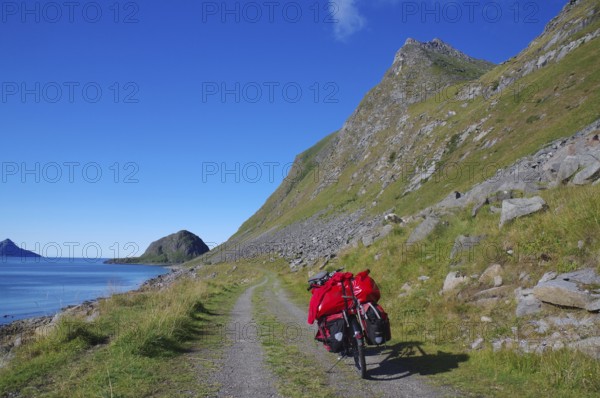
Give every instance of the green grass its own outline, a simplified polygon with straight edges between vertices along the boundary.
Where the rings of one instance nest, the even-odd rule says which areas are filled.
[[[597,397],[600,390],[600,380],[597,376],[600,372],[600,362],[580,354],[562,350],[541,355],[531,354],[517,354],[513,352],[504,352],[494,353],[489,350],[472,353],[468,362],[450,374],[443,374],[439,376],[440,381],[451,383],[457,387],[472,393],[492,397],[516,396],[533,398],[542,396],[563,397]]]
[[[228,310],[244,287],[255,278],[256,272],[249,269],[242,269],[228,275],[225,271],[220,278],[213,280],[181,280],[165,289],[115,295],[100,302],[100,316],[90,323],[75,317],[63,318],[56,328],[37,340],[22,346],[8,366],[0,371],[0,397],[16,393],[23,397],[88,397],[191,396],[201,396],[215,389],[197,376],[206,363],[198,364],[189,354],[195,350],[202,350],[218,337],[213,335],[218,324],[226,321]],[[213,272],[211,266],[198,272],[204,277]]]

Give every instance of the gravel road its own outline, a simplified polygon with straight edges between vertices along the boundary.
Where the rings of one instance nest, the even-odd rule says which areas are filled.
[[[264,358],[262,347],[253,329],[247,326],[254,324],[252,313],[252,297],[254,289],[267,283],[266,279],[260,284],[249,288],[240,296],[233,309],[227,331],[228,337],[231,341],[224,358],[223,366],[216,376],[217,380],[222,387],[216,396],[220,398],[239,397],[280,397],[273,385],[274,377],[263,364]]]
[[[289,344],[297,344],[300,351],[315,356],[315,366],[321,366],[325,372],[333,366],[337,359],[337,355],[326,352],[323,346],[313,340],[315,328],[306,324],[307,313],[290,300],[277,281],[271,278],[254,287],[249,288],[238,300],[232,312],[229,331],[239,331],[231,334],[235,337],[225,356],[224,364],[217,377],[222,387],[217,397],[279,397],[275,387],[275,377],[264,364],[264,355],[259,341],[252,332],[253,328],[244,328],[244,325],[253,325],[252,312],[252,296],[256,287],[269,283],[262,299],[269,303],[270,312],[281,322],[290,325],[296,325],[297,330],[301,330],[300,338],[296,338]],[[361,380],[355,370],[352,359],[342,360],[328,375],[329,384],[339,397],[408,397],[413,398],[428,397],[456,397],[462,395],[453,390],[432,386],[423,375],[423,371],[415,371],[414,358],[436,362],[436,355],[422,356],[411,358],[415,351],[421,350],[419,346],[397,345],[385,348],[369,348],[367,352],[367,364],[369,376],[368,380]]]

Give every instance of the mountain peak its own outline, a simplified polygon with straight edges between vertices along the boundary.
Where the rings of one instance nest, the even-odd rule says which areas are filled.
[[[442,55],[451,57],[470,62],[483,62],[465,54],[439,38],[435,38],[428,42],[421,42],[412,38],[408,38],[396,54],[394,60],[393,65],[397,67],[399,62],[401,64],[408,58],[418,57],[422,54],[431,58],[432,55]]]
[[[413,38],[408,38],[403,45],[397,52],[388,74],[394,77],[402,74],[410,79],[420,75],[427,74],[427,70],[434,67],[435,71],[434,75],[439,76],[438,72],[442,71],[450,76],[450,81],[461,80],[469,80],[480,77],[480,75],[494,66],[492,63],[471,57],[453,47],[439,38],[435,38],[427,42],[421,42]],[[428,80],[428,76],[423,76],[424,80]]]
[[[0,242],[0,256],[7,257],[42,257],[35,253],[21,248],[16,245],[13,241],[9,239],[5,239],[4,241]]]
[[[452,48],[452,47],[439,38],[435,38],[428,42],[422,42],[415,39],[408,37],[403,46],[404,47],[412,45],[415,45],[423,47],[428,47],[432,48],[445,46],[448,47]]]

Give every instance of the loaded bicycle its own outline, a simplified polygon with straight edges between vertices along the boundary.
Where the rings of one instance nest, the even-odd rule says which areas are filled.
[[[326,349],[331,352],[341,354],[333,369],[344,357],[353,358],[355,366],[361,378],[367,378],[367,368],[365,356],[366,345],[380,345],[391,339],[389,320],[386,313],[377,303],[380,297],[380,292],[374,280],[369,277],[370,270],[366,270],[356,275],[338,269],[331,272],[321,272],[310,278],[308,290],[312,290],[312,295],[309,310],[308,323],[312,325],[316,319],[318,323],[318,330],[315,339],[323,343]]]

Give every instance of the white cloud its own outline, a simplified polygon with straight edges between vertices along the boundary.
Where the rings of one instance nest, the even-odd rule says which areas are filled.
[[[329,10],[332,16],[337,21],[334,25],[334,32],[336,39],[343,41],[353,34],[360,30],[365,26],[366,22],[365,18],[360,13],[356,4],[358,0],[336,0],[329,3]]]

